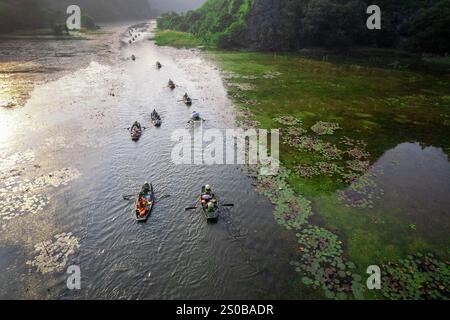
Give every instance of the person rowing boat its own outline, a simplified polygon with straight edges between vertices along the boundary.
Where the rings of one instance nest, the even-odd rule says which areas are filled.
[[[170,79],[168,83],[168,87],[172,89],[175,89],[176,86],[174,82]]]
[[[149,217],[153,208],[154,204],[154,198],[153,185],[146,182],[143,186],[138,198],[136,202],[136,220],[139,222],[146,222]]]
[[[151,114],[152,123],[156,126],[158,127],[161,126],[162,122],[160,115],[155,111],[157,110],[153,110],[153,112]]]
[[[217,222],[218,218],[218,204],[217,199],[215,195],[212,191],[211,185],[207,185],[203,187],[202,188],[200,199],[200,203],[205,217],[209,222]]]
[[[156,65],[157,69],[161,69],[162,67],[161,63],[158,61],[157,60]]]
[[[142,133],[142,128],[139,122],[137,121],[135,121],[135,122],[131,128],[130,133],[131,131],[131,134],[132,140],[137,141],[141,137]]]
[[[183,97],[183,102],[187,105],[189,106],[192,105],[192,100],[188,95],[186,92]]]
[[[201,117],[200,113],[195,111],[193,111],[191,115],[191,121],[200,121],[202,120]]]

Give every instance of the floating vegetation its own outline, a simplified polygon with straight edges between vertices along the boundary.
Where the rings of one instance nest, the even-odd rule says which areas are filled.
[[[26,150],[28,151],[14,153],[14,154],[10,156],[3,159],[0,163],[0,172],[4,172],[20,164],[30,163],[30,162],[34,161],[35,157],[34,151],[30,150]]]
[[[53,136],[49,138],[46,138],[44,142],[44,143],[47,148],[56,149],[62,149],[73,148],[73,144],[70,144],[66,143],[66,138],[65,140],[64,136]]]
[[[318,169],[314,166],[306,166],[302,165],[304,166],[299,166],[295,167],[295,172],[300,176],[306,179],[311,179],[315,176],[320,175],[320,173]]]
[[[228,83],[229,86],[234,87],[242,91],[250,91],[255,90],[255,86],[249,83]]]
[[[338,123],[334,123],[328,122],[319,121],[311,127],[311,130],[317,134],[320,135],[333,135],[334,133],[334,131],[341,129]]]
[[[351,161],[347,161],[347,167],[352,171],[360,173],[364,173],[367,172],[370,166],[370,162],[369,161],[355,160],[349,160]]]
[[[358,160],[364,159],[370,157],[370,154],[366,151],[365,150],[358,147],[353,147],[352,149],[345,151],[345,154],[350,158]]]
[[[243,128],[244,129],[249,129],[258,128],[260,127],[260,123],[258,121],[250,119],[243,117],[238,117],[236,121],[237,125]]]
[[[282,73],[275,71],[269,71],[265,73],[264,72],[263,77],[265,79],[274,79],[282,75]]]
[[[70,256],[74,254],[79,247],[79,239],[72,235],[72,233],[64,233],[56,235],[53,239],[44,241],[35,245],[35,249],[36,255],[32,261],[27,261],[26,264],[36,268],[38,272],[44,274],[63,271],[68,261]]]
[[[288,229],[297,229],[306,223],[308,218],[312,213],[311,203],[307,199],[300,195],[297,195],[288,184],[286,180],[291,173],[285,169],[281,169],[279,175],[274,177],[272,176],[265,176],[259,177],[258,181],[257,190],[264,195],[268,197],[275,206],[274,215],[277,222],[282,226]]]
[[[302,125],[302,121],[292,116],[281,116],[274,119],[275,121],[283,125],[290,126],[297,126]]]
[[[249,105],[251,106],[261,104],[257,101],[259,100],[249,99],[243,99],[245,100],[241,100],[240,103],[244,105]]]
[[[282,139],[283,143],[293,147],[297,147],[301,144],[303,135],[306,131],[300,127],[289,127],[291,128],[283,129],[282,132]]]
[[[227,72],[222,72],[222,75],[223,79],[228,80],[234,79],[236,78],[240,78],[241,76],[233,72],[229,71]]]
[[[306,285],[324,289],[326,298],[343,300],[352,295],[359,299],[363,296],[363,288],[360,283],[361,277],[351,271],[356,267],[352,262],[345,261],[343,257],[343,252],[342,243],[335,234],[325,229],[315,226],[309,226],[297,234],[299,246],[300,261],[291,263],[296,266],[296,271],[305,274],[301,281]]]
[[[40,212],[49,202],[49,197],[42,194],[47,188],[52,187],[56,188],[63,185],[67,185],[70,181],[77,179],[80,175],[78,170],[70,168],[65,168],[40,177],[39,177],[32,181],[28,179],[22,179],[18,176],[14,176],[4,180],[3,185],[0,189],[0,199],[2,206],[0,209],[0,219],[5,220],[10,220],[28,213],[33,214]]]
[[[340,175],[342,174],[344,169],[341,167],[333,163],[325,162],[318,162],[317,164],[318,172],[323,175],[330,176],[336,175]]]
[[[382,283],[384,284],[381,289],[382,293],[386,298],[394,300],[408,300],[431,299],[437,300],[450,299],[450,262],[446,262],[438,261],[433,254],[421,254],[419,253],[400,260],[396,263],[388,263],[382,266],[383,270]]]
[[[359,208],[367,208],[372,209],[376,200],[380,200],[384,194],[384,190],[377,185],[376,181],[376,177],[384,172],[381,167],[376,167],[362,176],[355,179],[348,188],[344,190],[338,191],[338,196],[341,201],[348,207]],[[350,173],[349,175],[345,176],[348,179],[350,179],[351,175]]]

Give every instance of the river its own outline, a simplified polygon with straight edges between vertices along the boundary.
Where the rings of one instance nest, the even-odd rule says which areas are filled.
[[[0,144],[1,162],[0,199],[2,204],[0,226],[0,298],[63,299],[205,299],[245,299],[283,296],[296,272],[288,265],[295,251],[295,236],[281,228],[273,219],[271,203],[255,191],[250,178],[236,165],[199,166],[174,164],[170,156],[175,143],[171,139],[172,131],[184,128],[192,110],[202,112],[208,128],[234,128],[234,108],[227,96],[218,68],[198,51],[157,47],[151,40],[151,24],[138,26],[141,36],[130,45],[127,25],[102,26],[106,42],[91,42],[19,41],[13,42],[15,50],[25,56],[26,64],[39,60],[44,78],[47,74],[46,69],[55,64],[66,71],[41,83],[29,83],[33,88],[23,107],[0,108]],[[235,203],[235,207],[222,210],[218,224],[207,224],[199,211],[185,211],[198,197],[200,186],[210,183],[223,201]],[[148,223],[137,224],[133,215],[133,200],[125,201],[122,196],[137,193],[145,181],[152,181],[159,199]],[[70,291],[66,285],[68,265],[79,265],[81,273],[81,290]],[[147,128],[139,142],[132,142],[127,129],[137,119]],[[62,60],[26,57],[26,52],[54,57],[53,50],[44,50],[46,46],[57,49],[61,46],[68,46]],[[150,113],[155,107],[162,116],[164,124],[158,130],[150,125]],[[191,109],[178,101],[186,91],[195,99]],[[179,85],[173,92],[166,87],[169,77]],[[160,70],[154,67],[158,60],[164,67]],[[130,59],[132,53],[137,57],[136,62]]]

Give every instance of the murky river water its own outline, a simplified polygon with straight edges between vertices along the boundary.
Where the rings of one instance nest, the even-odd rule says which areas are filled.
[[[0,298],[180,299],[241,299],[285,296],[296,273],[289,263],[296,255],[294,232],[287,232],[274,221],[271,203],[255,191],[251,180],[236,165],[216,166],[175,165],[170,159],[174,144],[170,137],[175,130],[185,128],[191,112],[200,111],[206,120],[205,127],[222,129],[234,127],[234,112],[216,66],[197,51],[157,47],[150,40],[151,30],[140,30],[143,34],[130,46],[127,25],[113,25],[102,29],[107,32],[88,41],[44,42],[9,41],[1,44],[2,61],[18,72],[5,72],[2,77],[3,101],[15,93],[10,83],[24,78],[20,85],[35,86],[30,95],[18,95],[17,101],[28,100],[24,107],[0,109],[0,271]],[[426,238],[446,239],[449,227],[450,163],[445,153],[436,147],[421,148],[418,144],[404,143],[385,153],[374,165],[371,187],[383,191],[381,199],[373,204],[403,220],[420,226],[417,231]],[[200,187],[206,183],[212,184],[222,201],[234,203],[236,207],[222,210],[219,224],[209,226],[198,211],[185,211],[197,198]],[[152,181],[159,200],[148,223],[138,225],[133,218],[133,201],[124,201],[123,196],[137,193],[144,181]],[[69,265],[81,266],[82,289],[74,292],[67,289],[65,271]],[[147,128],[139,142],[131,142],[127,128],[137,119]],[[155,108],[162,114],[163,124],[158,130],[150,124],[150,113]],[[194,105],[189,108],[179,101],[186,91],[194,98]],[[172,78],[178,86],[173,92],[165,85]],[[8,50],[17,51],[19,56],[5,55]],[[157,60],[164,66],[160,71],[154,67]],[[35,79],[46,79],[45,83],[36,83]]]
[[[88,65],[61,78],[35,87],[25,107],[2,111],[0,148],[3,160],[0,196],[3,204],[0,243],[0,268],[1,298],[114,298],[129,299],[190,298],[255,298],[270,295],[281,296],[288,286],[293,273],[289,263],[294,244],[294,235],[284,232],[273,219],[271,203],[255,192],[251,182],[237,166],[177,166],[171,160],[173,130],[184,128],[192,110],[200,111],[207,120],[204,126],[212,128],[233,128],[233,107],[228,99],[217,68],[195,51],[158,48],[149,39],[151,33],[145,33],[132,45],[128,44],[127,27],[114,26],[112,38],[120,44],[116,50],[108,49],[111,56],[106,62],[94,57]],[[36,245],[68,231],[79,240],[79,248],[75,246],[64,268],[54,268],[43,274],[36,272]],[[209,226],[198,211],[185,211],[197,198],[200,186],[210,183],[223,201],[235,203],[235,207],[223,210],[219,224]],[[154,184],[157,197],[164,197],[157,204],[148,223],[138,225],[133,218],[133,201],[124,201],[122,196],[136,193],[147,179]],[[66,289],[66,266],[75,264],[81,266],[82,290],[74,292]],[[126,129],[136,120],[148,127],[139,143],[132,142]],[[151,127],[149,116],[154,107],[162,114],[163,126],[159,129]],[[195,100],[191,109],[177,101],[187,91]],[[180,86],[172,92],[165,86],[171,77]],[[154,67],[158,59],[164,66],[160,71]],[[44,247],[50,257],[52,253],[48,243]],[[133,54],[138,58],[134,63],[129,57]]]

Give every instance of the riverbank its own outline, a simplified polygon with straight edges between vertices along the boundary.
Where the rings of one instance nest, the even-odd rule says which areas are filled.
[[[450,225],[450,204],[445,195],[450,189],[449,141],[450,113],[450,78],[445,69],[423,62],[413,64],[414,57],[380,53],[369,59],[337,56],[309,51],[297,55],[287,54],[207,50],[203,52],[220,65],[229,95],[240,110],[239,125],[243,127],[281,128],[281,160],[285,170],[275,179],[260,179],[258,189],[275,203],[275,219],[284,227],[295,230],[299,241],[298,256],[292,263],[300,275],[295,285],[320,289],[327,298],[425,299],[436,298],[448,298],[449,239],[447,235]],[[200,42],[191,36],[178,32],[160,30],[154,38],[157,44],[179,47],[198,47]],[[370,292],[365,288],[366,270],[369,265],[378,265],[382,268],[384,285],[380,292]]]
[[[115,31],[103,30],[75,32],[71,35],[54,36],[48,29],[32,31],[24,31],[0,35],[0,84],[1,88],[0,95],[0,108],[11,108],[23,106],[29,98],[34,87],[57,79],[74,71],[87,66],[93,60],[111,64],[111,59],[118,50],[118,42],[115,38]]]

